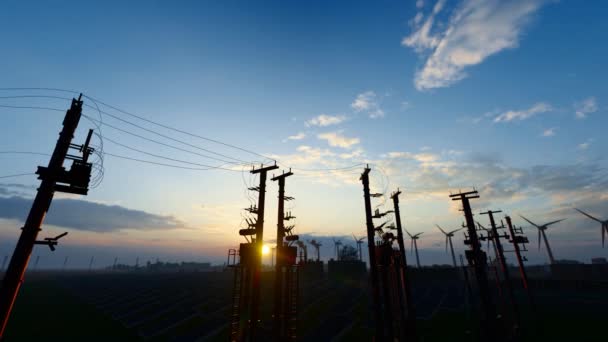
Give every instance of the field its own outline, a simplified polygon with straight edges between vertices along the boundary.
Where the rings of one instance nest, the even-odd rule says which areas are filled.
[[[232,272],[194,273],[154,273],[39,272],[28,274],[5,335],[8,341],[43,339],[49,340],[72,339],[130,341],[226,341],[231,298]],[[602,341],[604,310],[608,302],[606,283],[582,284],[578,282],[557,282],[545,281],[535,283],[536,314],[531,313],[522,289],[517,290],[518,305],[523,317],[522,332],[526,340],[554,340],[581,339],[585,341]],[[370,295],[367,280],[302,279],[301,285],[298,336],[301,341],[371,341],[373,328]],[[421,341],[470,341],[477,332],[476,312],[468,303],[463,284],[455,271],[414,272],[412,282]],[[264,287],[262,293],[264,303],[262,310],[266,328],[270,327],[270,310],[272,302],[271,272],[263,275]],[[504,298],[495,293],[495,300],[501,312],[508,316],[509,311],[501,308]]]

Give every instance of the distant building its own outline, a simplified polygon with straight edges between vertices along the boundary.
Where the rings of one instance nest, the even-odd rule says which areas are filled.
[[[560,260],[556,260],[555,264],[560,264],[565,265],[563,264],[572,265],[576,265],[581,264],[583,263],[577,260],[562,259]]]
[[[606,258],[602,257],[598,257],[596,258],[592,258],[591,261],[592,264],[608,264],[608,260]]]

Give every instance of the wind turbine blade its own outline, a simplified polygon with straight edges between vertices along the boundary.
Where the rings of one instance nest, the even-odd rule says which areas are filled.
[[[409,235],[411,239],[412,237],[412,235],[408,232],[410,231],[406,231],[408,230],[404,228],[403,230],[407,233],[408,237]]]
[[[602,221],[581,210],[577,208],[573,208],[582,214],[593,220],[597,221],[598,222],[602,222]]]
[[[448,234],[452,235],[452,234],[461,230],[465,228],[466,227],[462,227],[460,228],[459,228],[449,232]]]
[[[436,224],[436,226],[443,234],[447,235],[447,234],[440,226]]]
[[[551,225],[565,220],[566,219],[561,219],[559,220],[553,221],[545,224],[542,226],[547,227]]]
[[[354,236],[354,232],[352,235],[356,243],[358,243],[358,241],[355,235]]]
[[[414,251],[414,239],[411,239],[411,244],[410,251],[412,255]]]
[[[538,229],[538,249],[540,252],[541,244],[541,229]]]
[[[534,223],[526,218],[522,215],[519,215],[520,217],[529,223],[538,228],[540,227]]]

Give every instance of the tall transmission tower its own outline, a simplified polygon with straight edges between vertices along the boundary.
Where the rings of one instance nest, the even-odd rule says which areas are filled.
[[[247,219],[248,228],[239,230],[239,234],[247,239],[248,243],[241,243],[239,249],[239,263],[234,265],[233,302],[230,326],[230,341],[252,341],[263,340],[257,335],[261,321],[259,317],[262,251],[263,245],[265,200],[267,173],[278,168],[275,162],[275,165],[257,168],[253,168],[249,173],[254,174],[259,174],[259,186],[248,189],[259,193],[257,206],[251,206],[245,210],[257,217],[254,219]]]
[[[533,295],[529,286],[528,279],[524,264],[524,259],[526,258],[521,255],[521,251],[527,251],[525,244],[530,243],[527,237],[523,235],[523,229],[514,227],[510,216],[505,216],[505,217],[511,238],[510,241],[513,245],[515,254],[517,259],[522,283],[527,295],[530,307],[535,311],[535,303]]]
[[[391,197],[393,201],[394,208],[394,212],[397,234],[397,240],[399,248],[399,285],[396,291],[403,291],[402,305],[405,305],[405,310],[402,314],[406,321],[403,326],[405,330],[403,333],[406,338],[413,341],[417,340],[416,325],[416,318],[411,288],[407,263],[401,218],[399,203],[399,195],[402,193],[398,188],[397,191],[392,193]]]
[[[461,192],[457,194],[451,194],[449,197],[454,201],[461,201],[469,237],[465,240],[465,244],[469,246],[470,250],[465,251],[465,255],[470,266],[474,269],[477,283],[477,287],[481,301],[481,311],[480,328],[482,340],[492,340],[499,337],[496,328],[496,311],[491,296],[488,283],[488,279],[486,271],[487,267],[486,258],[486,254],[481,250],[481,246],[477,234],[472,211],[470,204],[470,199],[480,198],[476,190],[468,192]]]
[[[497,228],[505,229],[504,224],[499,227],[497,227],[493,214],[500,213],[503,211],[493,211],[489,210],[480,214],[482,215],[488,215],[490,222],[492,238],[494,242],[502,272],[504,277],[504,285],[507,290],[507,294],[511,308],[513,317],[514,329],[513,333],[517,336],[519,335],[521,321],[516,299],[510,278],[509,269],[504,254],[504,250],[500,239],[502,238],[509,239],[508,234],[500,235]]]
[[[274,299],[274,316],[273,335],[275,341],[296,340],[296,336],[298,284],[298,267],[296,262],[297,252],[297,247],[290,245],[294,242],[299,242],[299,237],[293,234],[294,225],[285,226],[285,222],[296,218],[289,213],[285,213],[284,205],[285,201],[293,200],[293,197],[285,196],[285,184],[286,178],[294,174],[290,171],[274,177],[270,180],[278,182],[278,207],[276,247],[276,251]]]
[[[360,177],[363,187],[366,222],[368,245],[372,293],[374,314],[375,334],[375,339],[379,341],[385,340],[385,336],[382,318],[382,312],[380,299],[379,280],[377,267],[375,244],[375,228],[372,217],[371,196],[369,184],[369,174],[371,170],[368,165]]]
[[[72,144],[72,140],[81,117],[83,103],[81,94],[78,99],[72,99],[71,107],[66,113],[63,123],[63,127],[50,160],[47,167],[38,167],[37,173],[41,182],[11,259],[2,282],[0,293],[0,338],[4,335],[5,329],[16,298],[23,280],[25,271],[35,244],[46,244],[53,250],[58,238],[48,238],[43,241],[36,241],[47,212],[51,204],[55,191],[84,195],[88,193],[92,164],[88,162],[88,157],[94,151],[89,145],[93,130],[90,130],[85,143],[81,145]],[[67,154],[71,148],[82,153],[82,157]],[[71,169],[67,170],[63,165],[66,159],[72,160]]]

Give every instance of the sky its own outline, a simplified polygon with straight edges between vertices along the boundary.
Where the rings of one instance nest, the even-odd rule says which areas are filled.
[[[365,236],[364,205],[359,177],[365,164],[371,165],[371,190],[385,194],[372,204],[383,212],[392,209],[389,193],[401,188],[401,219],[410,233],[423,232],[418,244],[423,265],[451,263],[436,223],[447,229],[459,228],[463,220],[458,204],[449,200],[449,193],[476,188],[482,197],[471,202],[477,219],[486,225],[487,218],[478,214],[491,208],[510,215],[532,241],[526,256],[533,265],[549,262],[544,246],[538,251],[536,232],[520,215],[538,223],[567,218],[546,231],[556,258],[589,262],[592,257],[608,257],[601,245],[600,224],[573,210],[578,207],[601,219],[608,219],[608,164],[605,158],[608,97],[605,66],[608,5],[605,1],[479,0],[439,1],[224,1],[220,2],[170,1],[39,2],[7,0],[0,3],[0,113],[6,123],[0,126],[0,176],[29,175],[0,178],[0,256],[11,254],[37,187],[36,166],[47,164],[71,98],[82,91],[86,108],[73,143],[82,143],[89,128],[97,130],[92,142],[104,158],[96,157],[95,179],[104,178],[84,196],[57,193],[40,237],[69,232],[56,252],[37,246],[33,254],[41,257],[39,267],[58,267],[69,256],[69,267],[87,267],[92,255],[98,268],[112,263],[115,257],[126,264],[144,260],[225,262],[227,250],[245,241],[237,234],[255,194],[246,189],[257,185],[258,179],[249,173],[252,164],[277,162],[281,171],[291,168],[295,175],[287,179],[286,193],[296,199],[287,204],[302,240],[323,240],[322,258],[332,257],[332,237],[354,245],[352,235]],[[272,245],[276,230],[277,183],[268,180],[264,240]],[[464,253],[461,233],[453,239],[458,254]]]

